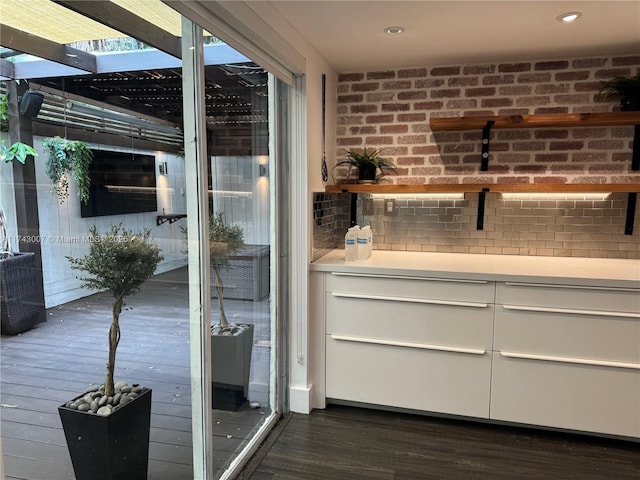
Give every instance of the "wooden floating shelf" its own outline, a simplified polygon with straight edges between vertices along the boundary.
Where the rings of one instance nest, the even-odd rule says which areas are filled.
[[[636,111],[604,112],[555,114],[515,115],[483,116],[453,117],[434,117],[430,119],[430,126],[432,131],[457,131],[483,129],[490,120],[494,122],[492,128],[497,129],[535,128],[546,127],[550,128],[571,127],[616,126],[629,126],[640,125],[640,112]]]
[[[403,194],[446,193],[470,193],[479,192],[504,193],[589,193],[622,192],[627,193],[640,192],[640,183],[609,184],[492,184],[447,184],[397,185],[393,184],[375,185],[348,184],[328,185],[325,189],[325,193],[358,193],[381,194]]]

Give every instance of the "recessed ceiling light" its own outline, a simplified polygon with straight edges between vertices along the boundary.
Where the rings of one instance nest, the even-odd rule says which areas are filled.
[[[567,23],[572,22],[579,18],[582,14],[581,12],[568,12],[560,15],[555,18],[559,21],[565,22]]]
[[[405,30],[405,28],[401,26],[389,26],[384,29],[384,33],[391,35],[397,35],[403,33]]]

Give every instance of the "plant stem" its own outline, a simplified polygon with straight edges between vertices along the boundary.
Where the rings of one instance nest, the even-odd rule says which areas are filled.
[[[220,326],[222,330],[228,327],[228,322],[225,313],[223,301],[223,283],[220,274],[220,266],[214,265],[213,267],[215,279],[215,285],[217,294],[219,310],[220,310]]]
[[[114,395],[114,373],[117,347],[120,340],[120,336],[119,317],[121,312],[124,299],[121,295],[114,302],[112,310],[112,322],[109,331],[109,351],[105,384],[105,395],[108,397]]]

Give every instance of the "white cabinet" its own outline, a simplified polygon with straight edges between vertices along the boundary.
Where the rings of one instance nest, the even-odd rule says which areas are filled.
[[[640,437],[640,290],[512,283],[497,283],[497,293],[490,417],[493,419],[618,435]]]
[[[343,274],[326,274],[326,394],[328,398],[487,418],[489,411],[494,286],[490,281],[456,281],[414,277]]]

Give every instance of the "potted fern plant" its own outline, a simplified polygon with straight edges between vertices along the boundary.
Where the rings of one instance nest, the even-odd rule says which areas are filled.
[[[89,168],[93,159],[93,155],[88,145],[80,141],[71,141],[57,136],[43,140],[43,146],[48,153],[46,164],[46,173],[52,183],[54,193],[62,204],[69,196],[69,177],[71,177],[78,186],[78,193],[82,202],[86,204],[89,200],[90,182]]]
[[[95,225],[89,229],[90,249],[86,256],[79,258],[67,257],[72,269],[84,272],[80,278],[84,287],[92,290],[107,291],[113,298],[111,322],[108,335],[108,352],[106,376],[103,384],[88,391],[58,407],[77,480],[114,480],[118,479],[147,480],[151,400],[151,389],[135,384],[130,385],[123,381],[114,381],[117,348],[120,340],[120,316],[126,298],[138,292],[145,281],[153,275],[159,262],[163,259],[157,246],[151,243],[148,230],[136,232],[126,229],[120,224],[112,226],[106,234],[99,234]]]
[[[219,322],[213,325],[211,342],[213,389],[213,407],[217,409],[236,410],[245,402],[247,397],[253,340],[254,324],[230,323],[227,318],[224,306],[224,288],[222,270],[230,268],[229,257],[244,247],[244,233],[241,227],[228,224],[225,220],[223,212],[219,211],[210,217],[209,226],[210,258],[219,310]]]
[[[599,94],[603,100],[620,99],[620,111],[636,111],[640,110],[640,69],[635,75],[615,77],[607,81],[602,83],[602,87]]]
[[[378,177],[377,173],[378,169],[384,176],[384,170],[390,170],[395,171],[395,165],[389,160],[385,159],[380,156],[381,150],[377,149],[368,152],[366,146],[362,152],[354,150],[348,150],[345,155],[345,159],[337,163],[334,168],[343,165],[349,165],[350,168],[354,167],[358,169],[358,183],[365,184],[370,184],[375,183]]]

